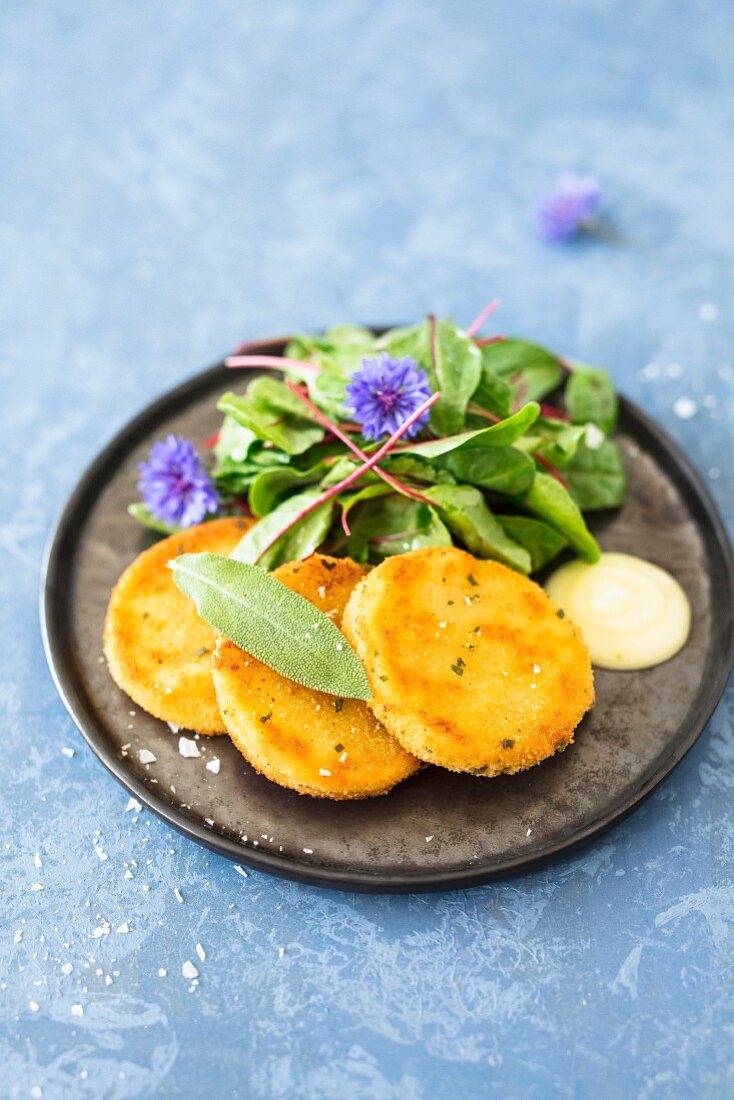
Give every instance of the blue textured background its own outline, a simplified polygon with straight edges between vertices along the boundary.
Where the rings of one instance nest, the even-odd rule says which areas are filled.
[[[734,7],[725,0],[523,0],[403,0],[100,2],[4,0],[0,46],[0,381],[0,532],[2,913],[0,917],[0,1095],[15,1097],[217,1097],[436,1100],[458,1097],[727,1097],[734,1094],[734,804],[734,696],[730,693],[695,749],[645,806],[589,849],[546,870],[504,884],[443,896],[379,898],[320,892],[252,873],[246,881],[227,863],[174,835],[148,813],[125,813],[127,797],[85,748],[56,696],[44,663],[35,608],[42,546],[59,505],[99,446],[141,405],[245,338],[342,321],[390,322],[414,318],[430,307],[468,322],[494,293],[505,302],[497,324],[612,369],[622,390],[645,405],[684,443],[731,522],[732,501]],[[568,168],[597,172],[616,239],[552,248],[533,236],[532,206],[556,173]],[[697,415],[684,421],[673,408],[681,396],[696,401]],[[201,973],[191,993],[180,969],[191,958]]]

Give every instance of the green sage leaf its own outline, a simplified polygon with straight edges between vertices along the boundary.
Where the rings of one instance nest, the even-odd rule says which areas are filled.
[[[255,566],[209,553],[181,555],[170,563],[175,583],[182,592],[193,600],[201,617],[226,638],[287,678],[312,689],[337,696],[370,700],[371,692],[365,672],[356,654],[343,634],[330,619],[307,600]]]

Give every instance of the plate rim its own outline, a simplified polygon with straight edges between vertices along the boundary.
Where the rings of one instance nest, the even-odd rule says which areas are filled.
[[[58,600],[60,569],[73,566],[73,559],[64,564],[62,551],[66,542],[76,543],[75,522],[78,513],[83,521],[99,492],[97,485],[101,474],[119,452],[127,452],[139,434],[163,412],[188,403],[226,368],[222,360],[158,395],[129,419],[88,463],[54,521],[44,551],[40,573],[39,612],[44,651],[53,682],[66,709],[90,749],[124,789],[179,833],[228,859],[306,885],[369,893],[414,893],[466,889],[532,871],[589,842],[618,823],[639,806],[676,767],[700,737],[724,693],[734,660],[734,625],[729,622],[728,644],[717,663],[716,674],[705,686],[688,733],[631,793],[581,828],[537,852],[526,852],[489,867],[480,865],[436,871],[375,873],[324,866],[239,845],[235,840],[212,831],[160,797],[132,773],[104,737],[85,704],[83,688],[72,653],[64,648],[63,602]],[[674,459],[670,474],[687,489],[688,505],[692,495],[708,524],[722,561],[729,594],[734,600],[734,553],[723,518],[704,480],[675,440],[654,419],[622,394],[619,399],[621,416],[636,421],[656,447]],[[287,337],[274,337],[247,343],[247,349],[282,355]]]

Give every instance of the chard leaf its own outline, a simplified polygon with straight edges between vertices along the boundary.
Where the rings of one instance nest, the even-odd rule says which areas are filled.
[[[463,449],[449,454],[444,461],[447,468],[459,482],[510,495],[518,495],[528,490],[532,484],[535,474],[535,467],[533,461],[517,447],[476,447]]]
[[[256,434],[248,428],[243,426],[230,416],[225,416],[219,432],[219,436],[213,450],[216,461],[221,464],[227,461],[235,463],[241,463],[247,460],[254,445],[259,442]]]
[[[586,432],[586,426],[570,424],[566,421],[541,416],[534,426],[533,430],[515,444],[529,455],[540,455],[557,468],[562,469],[570,462]]]
[[[513,389],[506,380],[502,378],[487,366],[484,353],[486,348],[493,345],[487,345],[480,349],[482,356],[482,372],[479,384],[472,398],[472,404],[487,410],[502,418],[508,417],[511,412],[513,396]]]
[[[259,376],[251,382],[245,395],[241,396],[229,391],[220,398],[217,406],[219,410],[230,416],[239,424],[255,433],[260,440],[268,441],[288,455],[300,454],[324,438],[324,430],[304,416],[302,403],[283,383],[268,376]]]
[[[433,507],[422,503],[393,495],[382,499],[365,500],[359,504],[350,520],[352,531],[346,545],[348,555],[357,561],[378,563],[386,558],[412,550],[438,545],[451,546],[451,535]]]
[[[415,482],[430,484],[439,482],[453,483],[454,479],[448,471],[433,464],[421,456],[405,453],[394,455],[388,455],[380,464],[382,469],[399,479],[409,479]]]
[[[496,560],[524,574],[531,573],[531,555],[510,537],[489,509],[480,491],[470,486],[457,485],[453,486],[436,486],[426,489],[424,495],[433,501],[448,527],[476,557]]]
[[[599,546],[589,531],[577,504],[562,484],[550,475],[537,471],[533,484],[529,491],[517,499],[517,503],[544,520],[563,534],[571,545],[585,561],[596,562],[600,556]]]
[[[617,507],[623,503],[626,492],[626,477],[619,448],[613,440],[604,440],[598,448],[593,449],[584,443],[580,445],[573,460],[565,469],[564,476],[570,485],[572,494],[578,505],[583,511],[591,511]]]
[[[321,369],[318,374],[306,369],[289,371],[289,377],[306,383],[311,400],[333,419],[338,419],[344,415],[345,388],[352,375],[361,365],[362,359],[374,352],[374,335],[360,326],[344,325],[331,328],[321,336],[314,337],[305,335],[299,336],[290,342],[286,350],[286,357],[306,360],[317,363]]]
[[[532,562],[532,571],[535,572],[552,560],[568,545],[567,539],[559,531],[540,520],[529,517],[516,515],[498,515],[497,518],[509,536],[529,552]]]
[[[569,378],[564,393],[566,408],[572,421],[578,424],[593,423],[608,435],[612,434],[616,426],[618,414],[618,401],[612,380],[608,373],[600,368],[574,364],[574,369]]]
[[[250,509],[255,516],[262,517],[273,511],[282,498],[297,487],[304,487],[318,482],[327,468],[322,462],[308,469],[300,471],[292,466],[275,466],[264,469],[257,473],[249,487],[248,502]]]
[[[248,530],[229,556],[235,560],[256,565],[265,570],[271,570],[283,563],[301,559],[314,552],[323,541],[330,527],[333,514],[333,501],[327,501],[315,508],[294,526],[284,530],[293,519],[308,505],[322,494],[312,490],[288,498]],[[270,545],[271,541],[281,530],[285,532]]]
[[[176,586],[194,601],[200,616],[226,638],[287,678],[312,689],[338,696],[370,700],[371,692],[365,671],[346,638],[331,620],[307,600],[258,568],[239,561],[209,553],[181,555],[170,564]]]
[[[557,356],[539,345],[515,338],[509,338],[494,344],[486,345],[481,348],[483,369],[497,375],[509,384],[513,392],[513,397],[523,400],[538,400],[561,384],[565,373],[561,363]]]
[[[395,492],[390,485],[378,479],[374,482],[365,486],[352,494],[341,498],[343,513],[344,518],[348,518],[353,507],[365,501],[379,498],[391,495]]]
[[[128,505],[128,513],[134,518],[143,526],[149,529],[165,535],[170,535],[178,532],[181,528],[177,526],[171,526],[155,518],[151,513],[147,506],[141,502],[135,502]]]
[[[414,454],[427,458],[435,458],[464,448],[489,447],[505,447],[517,441],[537,419],[540,413],[540,406],[534,402],[529,402],[519,411],[502,421],[489,427],[475,431],[409,445],[401,449],[400,454]]]
[[[464,429],[467,406],[480,381],[481,371],[481,357],[479,349],[469,337],[449,319],[438,320],[429,317],[418,325],[389,331],[378,341],[378,345],[396,357],[411,356],[426,370],[432,391],[441,390],[442,398],[431,408],[430,421],[433,430],[440,435],[452,435]]]

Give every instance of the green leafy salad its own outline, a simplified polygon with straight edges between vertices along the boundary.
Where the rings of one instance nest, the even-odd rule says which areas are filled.
[[[134,516],[159,530],[172,532],[214,516],[245,512],[256,518],[231,556],[269,570],[317,551],[372,564],[416,548],[456,543],[480,558],[494,559],[526,575],[541,569],[567,548],[591,563],[599,557],[598,545],[588,528],[583,513],[619,506],[627,488],[619,449],[613,437],[617,419],[617,397],[606,371],[562,358],[537,344],[513,337],[477,337],[490,308],[466,331],[450,320],[430,316],[418,324],[376,333],[353,324],[335,327],[320,335],[299,335],[288,343],[283,357],[248,354],[231,356],[227,366],[257,372],[221,396],[217,406],[225,417],[212,446],[213,463],[208,470],[187,441],[171,436],[141,466],[141,502],[130,507]]]

